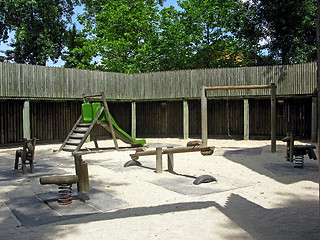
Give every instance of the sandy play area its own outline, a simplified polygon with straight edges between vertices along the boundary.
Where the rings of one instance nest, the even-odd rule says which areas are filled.
[[[83,202],[76,198],[77,186],[73,185],[74,200],[71,205],[63,206],[57,204],[58,187],[54,185],[40,185],[38,177],[54,175],[75,174],[73,156],[68,152],[52,152],[59,148],[60,144],[36,145],[35,174],[22,175],[21,170],[13,171],[15,152],[17,148],[0,148],[0,239],[22,239],[26,240],[47,239],[131,239],[193,239],[200,240],[211,239],[215,240],[224,239],[291,239],[320,239],[318,162],[305,157],[304,169],[293,168],[294,164],[285,160],[285,143],[277,141],[277,153],[270,153],[270,141],[243,141],[210,139],[207,145],[216,147],[214,155],[202,156],[199,152],[174,154],[174,174],[167,172],[155,173],[156,156],[140,157],[141,166],[123,167],[135,150],[102,152],[83,155],[83,159],[89,164],[90,190],[87,194],[91,200]],[[175,147],[186,146],[187,140],[177,139],[146,139],[150,149],[171,145]],[[197,185],[192,184],[195,178],[204,174],[214,176],[218,181]],[[113,146],[112,140],[98,142],[102,146]],[[167,170],[167,156],[163,155],[163,169]],[[93,142],[84,144],[87,148],[93,146]],[[296,141],[295,144],[308,144]],[[120,146],[126,146],[120,142]]]

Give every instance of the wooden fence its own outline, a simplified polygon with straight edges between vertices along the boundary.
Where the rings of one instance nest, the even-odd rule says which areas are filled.
[[[30,101],[31,136],[35,137],[41,141],[63,140],[67,135],[81,113],[80,111],[81,101]],[[137,137],[183,137],[183,120],[182,101],[155,101],[151,102],[137,102]],[[210,138],[234,138],[238,139],[243,138],[243,100],[212,99],[208,101],[208,133]],[[297,99],[289,98],[277,103],[277,134],[278,138],[285,136],[286,132],[290,131],[294,132],[296,136],[306,139],[311,137],[311,98],[299,98]],[[23,137],[22,115],[23,101],[15,100],[8,100],[6,101],[0,101],[0,144],[13,143],[18,143]],[[266,139],[270,138],[270,99],[249,99],[250,111],[250,139]],[[128,133],[131,133],[131,102],[111,102],[109,105],[110,111],[120,127]],[[201,137],[201,123],[200,100],[189,100],[189,133],[190,137]],[[101,127],[97,126],[94,131],[97,136],[101,138],[111,138],[110,134]]]
[[[82,93],[95,94],[104,91],[109,101],[110,111],[120,127],[130,134],[132,130],[132,105],[136,106],[136,137],[169,136],[184,137],[186,132],[189,137],[199,137],[201,133],[200,90],[202,86],[258,85],[275,83],[277,87],[277,136],[282,137],[290,130],[302,138],[310,138],[317,128],[311,126],[316,114],[314,99],[316,87],[316,64],[312,63],[293,65],[277,66],[192,70],[136,74],[128,74],[112,73],[5,63],[0,63],[0,144],[16,143],[24,137],[24,118],[23,113],[25,100],[30,102],[30,135],[42,141],[63,140],[81,114],[80,110]],[[208,131],[209,137],[228,137],[237,138],[243,136],[243,96],[249,98],[250,114],[250,138],[268,138],[270,134],[270,109],[269,90],[239,90],[237,91],[220,91],[208,92]],[[104,138],[110,136],[104,129],[97,127],[95,131],[97,135]],[[186,102],[188,106],[188,112],[183,109]],[[188,130],[184,124],[186,118],[188,123]]]
[[[267,85],[271,83],[275,83],[277,87],[277,96],[302,95],[312,95],[316,88],[316,63],[311,63],[292,65],[232,68],[191,70],[160,72],[137,74],[127,74],[71,69],[48,67],[6,63],[0,63],[0,98],[7,99],[17,98],[22,99],[47,99],[64,100],[81,99],[82,93],[91,94],[96,94],[104,91],[108,100],[126,101],[137,100],[195,99],[200,98],[201,86],[259,85]],[[217,91],[208,93],[208,97],[232,97],[236,96],[240,97],[244,95],[251,96],[265,96],[269,94],[269,90],[241,90],[237,91]]]

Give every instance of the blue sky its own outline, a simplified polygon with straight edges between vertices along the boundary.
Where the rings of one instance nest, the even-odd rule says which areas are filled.
[[[178,9],[179,9],[178,5],[177,4],[177,0],[166,0],[164,3],[164,7],[168,7],[173,6]],[[7,44],[0,42],[0,52],[0,56],[4,56],[5,54],[1,52],[2,51],[6,50],[10,48]],[[61,60],[59,60],[55,65],[52,61],[48,61],[47,66],[55,66],[59,67],[63,65],[63,61]],[[12,32],[9,39],[8,40],[9,44],[11,40],[12,37],[13,39],[14,35]],[[80,13],[78,12],[81,11],[81,8],[78,7],[78,11],[76,8],[76,13]]]

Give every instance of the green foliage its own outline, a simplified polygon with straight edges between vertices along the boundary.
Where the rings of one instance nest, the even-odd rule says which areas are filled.
[[[74,5],[79,1],[77,0],[43,0],[39,1],[33,0],[0,0],[0,39],[5,42],[8,38],[8,34],[11,30],[15,32],[14,41],[9,45],[14,49],[6,51],[7,59],[20,63],[26,63],[44,65],[49,58],[54,62],[59,58],[64,47],[64,35],[67,29],[67,25],[71,20]]]
[[[195,54],[193,58],[194,65],[193,68],[204,68],[230,66],[234,66],[247,65],[243,60],[244,55],[248,55],[247,51],[253,47],[258,45],[259,38],[252,39],[249,41],[242,35],[237,32],[236,24],[241,24],[239,20],[235,21],[237,19],[244,19],[247,12],[244,11],[244,5],[238,1],[230,0],[188,0],[184,1],[180,1],[180,5],[183,9],[182,15],[184,24],[187,26],[185,34],[191,38],[192,47]],[[241,28],[246,27],[242,25]]]
[[[11,31],[15,32],[14,40],[11,44],[14,50],[6,51],[7,58],[19,63],[27,63],[44,65],[49,58],[54,62],[61,56],[66,63],[64,67],[72,67],[116,72],[131,73],[201,68],[241,66],[284,63],[282,64],[307,62],[316,60],[316,0],[253,0],[249,1],[231,0],[177,0],[180,11],[172,7],[159,9],[159,5],[163,6],[164,0],[20,0],[0,0],[0,41],[7,41],[8,35]],[[77,30],[75,26],[69,29],[69,24],[73,13],[73,9],[79,2],[83,5],[84,11],[77,19],[82,25],[82,30]]]
[[[260,18],[259,23],[264,30],[264,35],[268,42],[266,46],[274,60],[278,60],[283,64],[299,63],[309,61],[316,61],[316,16],[317,0],[289,0],[285,1],[279,0],[262,0],[260,1],[255,1],[255,5],[257,9]]]
[[[155,50],[158,40],[158,12],[157,1],[154,0],[138,1],[125,0],[111,1],[107,0],[101,1],[96,5],[94,0],[86,1],[85,13],[78,19],[84,27],[82,33],[86,36],[87,41],[83,48],[87,47],[96,52],[92,55],[101,57],[99,64],[92,64],[96,69],[115,72],[134,73],[152,71],[156,68],[156,59]],[[72,52],[79,52],[81,49],[76,49]]]

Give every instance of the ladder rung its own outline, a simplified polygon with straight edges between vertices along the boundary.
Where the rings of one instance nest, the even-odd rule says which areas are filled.
[[[76,145],[76,146],[82,141],[79,139],[69,139],[66,143],[66,145]]]
[[[72,146],[71,148],[69,144],[68,146],[63,147],[62,149],[63,151],[74,152],[76,149],[76,147]]]
[[[82,139],[85,135],[86,134],[77,133],[73,133],[70,137],[70,139]]]
[[[88,128],[83,127],[79,127],[75,129],[74,132],[79,133],[86,133],[88,130]]]

